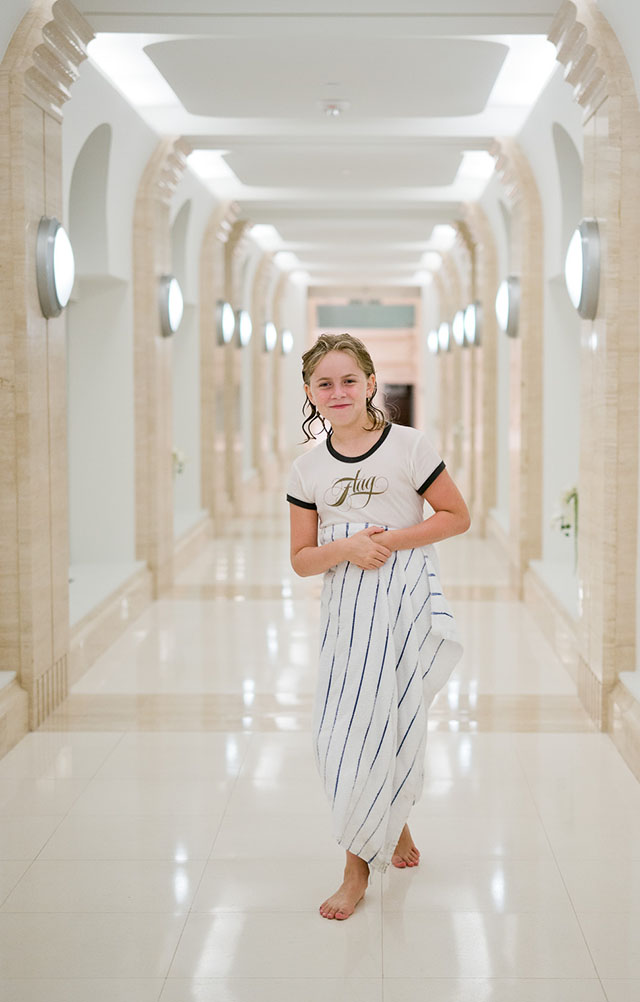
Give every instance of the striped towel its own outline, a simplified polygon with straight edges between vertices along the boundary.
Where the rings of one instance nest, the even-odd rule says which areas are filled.
[[[386,870],[412,806],[422,794],[428,706],[448,679],[462,652],[455,622],[439,585],[436,548],[429,546],[395,552],[379,570],[363,570],[346,561],[325,573],[321,609],[321,649],[313,724],[315,759],[332,809],[333,831],[339,845],[366,860],[373,869]],[[364,529],[367,525],[354,523],[320,528],[320,545]]]

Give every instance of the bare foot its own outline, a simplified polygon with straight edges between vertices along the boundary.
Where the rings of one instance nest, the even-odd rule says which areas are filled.
[[[412,839],[408,826],[405,824],[400,837],[391,861],[395,867],[400,868],[413,867],[419,865],[420,859],[420,853]]]
[[[358,902],[362,899],[368,886],[369,868],[366,862],[353,854],[347,851],[347,859],[344,874],[344,881],[338,890],[320,906],[319,912],[324,918],[343,920],[352,915]]]

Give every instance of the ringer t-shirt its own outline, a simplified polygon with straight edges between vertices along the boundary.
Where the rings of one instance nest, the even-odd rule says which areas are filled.
[[[370,450],[358,457],[343,456],[332,447],[331,436],[296,459],[292,466],[287,486],[287,500],[292,504],[318,511],[320,526],[358,522],[395,528],[405,528],[423,521],[424,502],[422,495],[445,468],[445,464],[426,436],[416,429],[401,425],[387,424],[380,437]]]

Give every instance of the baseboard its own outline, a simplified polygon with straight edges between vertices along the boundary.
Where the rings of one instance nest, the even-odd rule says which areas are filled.
[[[152,576],[148,568],[141,568],[108,597],[76,624],[71,630],[68,672],[68,682],[71,687],[108,648],[125,632],[131,622],[137,618],[152,601]]]
[[[564,606],[533,567],[529,566],[524,577],[524,602],[531,612],[537,625],[578,687],[579,674],[579,654],[578,625]]]
[[[640,780],[640,703],[634,694],[625,686],[623,682],[619,681],[609,696],[609,713],[610,733],[612,740],[638,780]]]
[[[202,519],[185,532],[176,540],[174,548],[173,566],[174,580],[199,554],[204,546],[208,544],[213,537],[213,525],[210,515],[204,515]]]
[[[15,679],[0,689],[0,758],[8,753],[29,731],[29,717],[28,694]]]

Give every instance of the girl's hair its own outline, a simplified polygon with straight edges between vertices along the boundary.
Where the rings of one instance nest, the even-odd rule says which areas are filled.
[[[341,351],[349,353],[355,360],[358,366],[368,379],[372,374],[375,378],[375,371],[371,357],[365,345],[358,339],[347,333],[334,335],[328,334],[321,335],[314,344],[302,357],[302,377],[305,385],[309,385],[311,376],[321,360],[331,351]],[[326,422],[306,395],[302,410],[304,418],[302,428],[307,442],[316,437],[311,430],[311,426],[316,420],[320,421],[323,430],[327,432]],[[377,383],[372,393],[366,402],[366,410],[371,423],[367,430],[378,430],[386,425],[385,413],[373,404],[373,398],[377,391]]]

